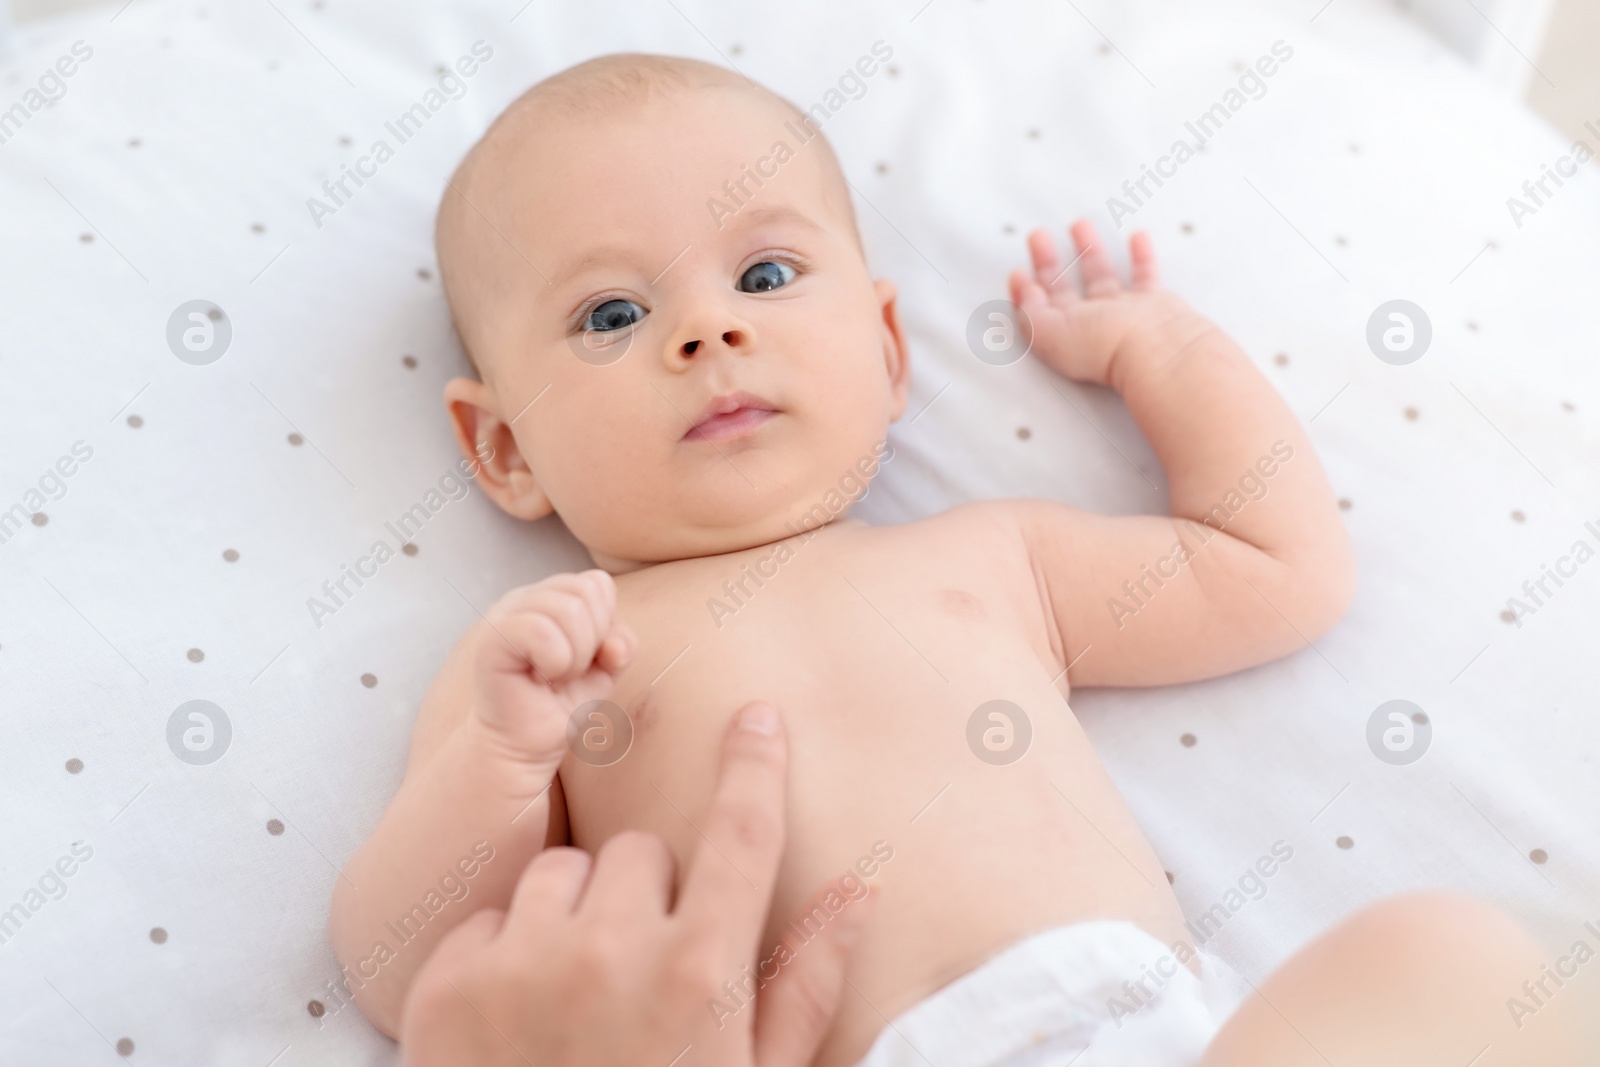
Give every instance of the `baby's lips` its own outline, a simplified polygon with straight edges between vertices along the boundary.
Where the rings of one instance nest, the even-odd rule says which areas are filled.
[[[684,440],[715,440],[745,432],[779,411],[777,405],[754,393],[741,390],[734,393],[713,397],[698,414],[690,427],[683,435]]]

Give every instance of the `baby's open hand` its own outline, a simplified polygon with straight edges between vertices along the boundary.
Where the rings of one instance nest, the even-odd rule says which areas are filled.
[[[1154,253],[1147,233],[1135,232],[1129,240],[1133,276],[1125,287],[1110,261],[1093,225],[1080,219],[1069,230],[1078,253],[1074,260],[1063,262],[1050,235],[1042,229],[1031,232],[1028,241],[1034,273],[1015,269],[1010,278],[1011,301],[1022,311],[1020,327],[1031,342],[1031,351],[1055,370],[1071,379],[1104,385],[1113,385],[1112,369],[1119,352],[1166,329],[1173,319],[1193,315],[1178,297],[1160,290]],[[1075,261],[1082,279],[1082,292],[1068,272]]]
[[[585,702],[606,697],[635,652],[637,640],[627,627],[615,621],[616,587],[610,575],[599,569],[575,574],[560,574],[507,593],[485,617],[491,628],[480,647],[476,659],[474,714],[512,757],[553,773],[565,753],[567,722],[573,710]]]

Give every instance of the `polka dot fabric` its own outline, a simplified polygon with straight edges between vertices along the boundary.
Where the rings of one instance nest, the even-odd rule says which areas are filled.
[[[1600,244],[1600,181],[1587,169],[1518,228],[1504,202],[1568,146],[1375,0],[1340,0],[1317,18],[1263,2],[1095,4],[1091,22],[1070,5],[934,0],[933,4],[533,4],[228,4],[142,0],[12,32],[0,108],[81,39],[94,55],[3,147],[0,226],[5,327],[0,356],[0,770],[8,817],[0,834],[0,907],[25,913],[0,930],[0,1063],[394,1064],[396,1051],[342,999],[324,927],[334,880],[397,787],[416,706],[451,643],[507,588],[586,561],[559,525],[513,523],[473,490],[405,532],[390,530],[456,463],[439,390],[467,367],[453,339],[430,243],[443,180],[490,119],[532,80],[604,50],[666,51],[731,63],[807,107],[880,40],[894,56],[825,126],[847,170],[873,272],[897,281],[915,369],[908,416],[892,431],[896,454],[857,511],[870,522],[904,522],[974,498],[1027,494],[1117,514],[1164,509],[1161,470],[1114,395],[1061,382],[1030,360],[993,367],[966,348],[967,319],[1025,259],[1025,232],[1085,213],[1119,240],[1134,225],[1151,232],[1169,284],[1235,335],[1310,428],[1357,546],[1363,582],[1347,620],[1285,661],[1200,685],[1074,694],[1073,704],[1191,915],[1213,907],[1263,855],[1277,857],[1266,895],[1234,914],[1210,946],[1253,981],[1325,926],[1378,895],[1431,885],[1483,893],[1565,944],[1571,910],[1600,891],[1591,817],[1600,804],[1596,562],[1564,577],[1578,541],[1600,544],[1599,382],[1590,323]],[[495,56],[333,214],[307,209],[475,41]],[[1278,40],[1294,49],[1267,86],[1116,227],[1111,206]],[[1379,361],[1366,340],[1373,309],[1400,298],[1430,316],[1431,350],[1409,366]],[[1399,698],[1425,709],[1429,750],[1404,766],[1377,757],[1367,727],[1375,708]],[[391,556],[359,585],[347,574],[381,540]]]

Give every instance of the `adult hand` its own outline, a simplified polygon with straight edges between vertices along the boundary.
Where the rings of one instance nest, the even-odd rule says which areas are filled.
[[[836,1013],[850,947],[867,913],[864,901],[844,909],[812,940],[802,945],[760,993],[759,1002],[728,1014],[729,989],[743,984],[754,964],[783,849],[787,741],[775,707],[753,702],[736,714],[725,737],[720,776],[701,842],[673,907],[674,860],[661,838],[641,832],[622,833],[607,841],[594,860],[577,848],[548,848],[527,865],[507,911],[482,910],[446,937],[416,980],[405,1008],[402,1041],[407,1067],[593,1067],[691,1067],[802,1067],[812,1060]]]

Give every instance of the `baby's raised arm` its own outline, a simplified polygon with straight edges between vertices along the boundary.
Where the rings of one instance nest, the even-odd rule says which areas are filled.
[[[378,1028],[395,1037],[410,982],[444,935],[482,907],[505,907],[527,863],[548,843],[565,843],[565,812],[552,802],[570,714],[580,703],[606,697],[636,648],[632,634],[614,620],[616,589],[604,571],[558,575],[507,594],[457,647],[430,691],[414,732],[412,754],[404,781],[372,836],[351,859],[335,886],[329,935],[361,1009]]]
[[[1091,225],[1080,220],[1071,230],[1083,283],[1081,293],[1045,232],[1030,235],[1033,272],[1015,271],[1010,286],[1036,356],[1067,377],[1116,389],[1163,464],[1169,482],[1170,516],[1108,517],[1043,502],[1012,502],[1050,610],[1054,641],[1074,685],[1156,685],[1228,673],[1302,648],[1338,621],[1354,593],[1354,556],[1325,475],[1296,416],[1235,342],[1176,296],[1160,289],[1149,237],[1136,233],[1130,242],[1132,277],[1124,286]]]

